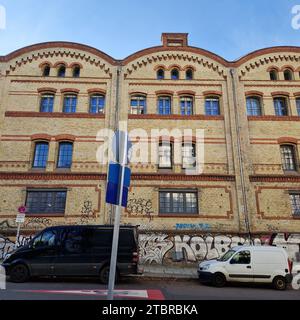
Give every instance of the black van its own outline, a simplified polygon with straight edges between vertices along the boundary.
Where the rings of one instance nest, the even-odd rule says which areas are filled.
[[[108,283],[113,233],[113,226],[80,226],[59,226],[46,228],[31,240],[28,245],[18,249],[4,261],[2,265],[5,269],[7,274],[12,282],[26,282],[30,277],[49,276],[58,277],[75,276],[98,277],[102,283]],[[138,244],[137,227],[121,226],[119,236],[119,242],[116,277],[124,275],[134,274],[138,274]]]

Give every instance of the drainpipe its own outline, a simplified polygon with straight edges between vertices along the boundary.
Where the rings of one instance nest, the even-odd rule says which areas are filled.
[[[237,150],[238,154],[239,168],[241,180],[241,184],[243,200],[244,214],[244,221],[246,229],[249,239],[250,243],[252,243],[251,236],[251,230],[249,220],[249,215],[247,197],[247,192],[245,183],[244,168],[244,163],[241,145],[241,137],[240,133],[241,133],[240,119],[238,107],[237,94],[235,80],[234,75],[235,77],[235,69],[230,69],[230,73],[231,75],[234,100],[235,118],[235,126],[237,138]]]

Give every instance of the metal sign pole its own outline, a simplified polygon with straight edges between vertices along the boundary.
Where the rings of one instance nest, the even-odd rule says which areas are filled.
[[[128,149],[127,151],[128,143],[128,136],[125,132],[124,138],[123,145],[121,145],[121,139],[119,139],[119,149],[120,153],[122,152],[120,159],[121,168],[120,172],[119,185],[119,189],[118,206],[116,206],[115,218],[114,227],[111,259],[109,277],[108,293],[107,298],[109,300],[114,300],[114,294],[115,280],[117,260],[118,248],[119,237],[120,221],[122,209],[123,188],[124,186],[125,166],[127,162],[127,157]]]
[[[21,223],[18,223],[17,233],[16,238],[15,245],[15,249],[19,248],[18,247],[18,242],[20,234],[20,231]]]

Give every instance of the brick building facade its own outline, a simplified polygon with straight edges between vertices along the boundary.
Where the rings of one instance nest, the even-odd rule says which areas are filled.
[[[99,163],[96,156],[106,139],[98,134],[99,130],[117,128],[119,121],[126,124],[128,131],[141,129],[148,134],[144,137],[137,137],[133,142],[153,142],[145,145],[151,155],[151,145],[156,146],[158,163],[142,162],[129,164],[133,173],[128,205],[122,217],[122,223],[139,224],[143,230],[196,230],[215,233],[233,233],[300,232],[300,177],[299,173],[300,113],[300,47],[277,47],[259,50],[232,62],[205,50],[189,46],[187,34],[162,34],[162,45],[140,51],[122,60],[117,60],[98,50],[81,44],[62,42],[53,42],[35,45],[21,49],[0,58],[0,230],[2,234],[15,233],[15,218],[19,205],[27,204],[27,217],[23,228],[27,233],[55,224],[112,223],[113,209],[105,203],[107,165]],[[182,158],[187,159],[198,154],[196,130],[203,129],[205,150],[203,172],[195,175],[186,175],[186,165],[174,163],[174,137],[169,146],[164,144],[164,134],[153,137],[152,129],[190,129],[193,133],[187,148],[182,147]]]

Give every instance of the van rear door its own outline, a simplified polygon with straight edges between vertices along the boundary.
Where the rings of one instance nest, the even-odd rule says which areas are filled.
[[[263,250],[265,251],[253,250],[253,256],[254,262],[253,266],[254,282],[271,282],[274,274],[279,270],[284,274],[285,267],[284,263],[286,259],[285,258],[282,252],[278,251],[270,250],[271,251]]]

